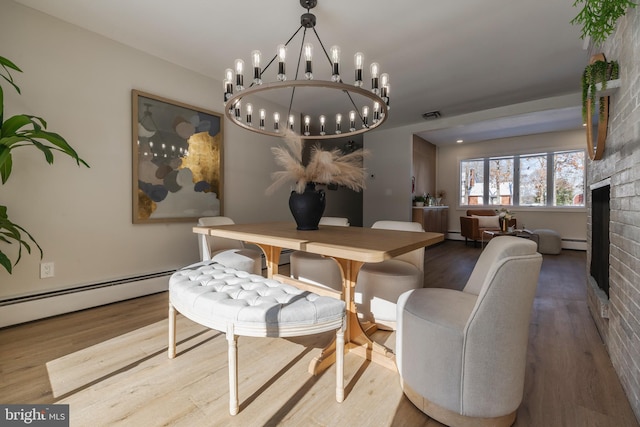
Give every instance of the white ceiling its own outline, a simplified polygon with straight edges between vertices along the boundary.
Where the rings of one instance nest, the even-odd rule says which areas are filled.
[[[327,49],[334,44],[340,45],[345,68],[356,51],[364,51],[367,64],[375,59],[383,71],[390,73],[392,110],[384,127],[394,127],[422,122],[422,113],[437,110],[446,118],[478,111],[579,92],[581,72],[588,60],[578,28],[569,22],[578,12],[571,0],[514,1],[510,0],[463,0],[452,2],[421,0],[404,0],[393,2],[381,0],[318,0],[318,6],[310,11],[317,16],[317,31]],[[227,1],[205,0],[14,0],[19,3],[221,81],[225,68],[232,67],[236,57],[243,57],[248,63],[251,50],[260,49],[267,57],[298,28],[300,15],[305,12],[298,0],[245,0]],[[492,138],[576,128],[580,127],[580,108],[570,108],[491,121],[419,132],[420,136],[437,144],[454,143],[459,137],[468,142]],[[352,71],[343,72],[346,81],[351,81]]]

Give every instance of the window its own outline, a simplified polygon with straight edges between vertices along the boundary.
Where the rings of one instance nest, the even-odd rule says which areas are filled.
[[[489,159],[489,205],[513,205],[513,181],[514,157],[504,157],[502,158],[493,158]]]
[[[547,155],[533,155],[531,156],[523,156],[520,158],[519,191],[520,195],[519,200],[521,206],[545,206],[547,199]]]
[[[583,150],[555,152],[461,160],[460,165],[460,205],[465,206],[482,205],[499,206],[584,206],[585,176],[585,158]]]
[[[480,205],[484,204],[483,198],[484,190],[484,160],[470,160],[461,162],[461,203],[463,205]]]
[[[554,206],[584,206],[584,193],[585,189],[584,168],[584,152],[564,152],[554,154],[554,174],[553,178],[554,198]]]

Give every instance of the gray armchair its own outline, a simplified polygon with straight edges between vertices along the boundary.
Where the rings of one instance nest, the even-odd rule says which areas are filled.
[[[396,359],[405,395],[421,410],[431,417],[449,426],[509,426],[514,422],[517,409],[522,401],[530,316],[542,260],[533,241],[516,237],[507,236],[491,240],[482,253],[463,291],[440,288],[424,288],[406,292],[399,297],[397,309]]]

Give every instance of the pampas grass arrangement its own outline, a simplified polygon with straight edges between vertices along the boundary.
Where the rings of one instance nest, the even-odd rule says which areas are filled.
[[[328,184],[342,185],[355,191],[360,191],[365,188],[365,170],[362,166],[363,159],[370,154],[367,150],[359,149],[351,153],[343,155],[339,149],[323,150],[319,143],[312,147],[309,163],[305,166],[302,161],[303,143],[302,139],[292,131],[287,130],[283,138],[286,146],[274,147],[270,149],[274,155],[276,163],[284,169],[272,174],[273,183],[267,188],[266,193],[271,194],[278,188],[289,181],[296,184],[295,189],[296,193],[303,193],[307,183]]]

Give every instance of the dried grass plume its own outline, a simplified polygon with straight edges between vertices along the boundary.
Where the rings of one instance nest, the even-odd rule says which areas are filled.
[[[273,183],[267,188],[266,193],[271,194],[278,188],[288,182],[296,183],[295,192],[303,193],[307,183],[330,184],[342,185],[355,191],[360,191],[365,188],[365,170],[362,166],[364,158],[370,154],[368,150],[360,149],[348,154],[343,155],[339,149],[323,150],[319,143],[312,147],[309,163],[305,166],[302,161],[303,142],[300,136],[287,129],[283,138],[285,145],[271,148],[276,162],[283,170],[272,173]]]

